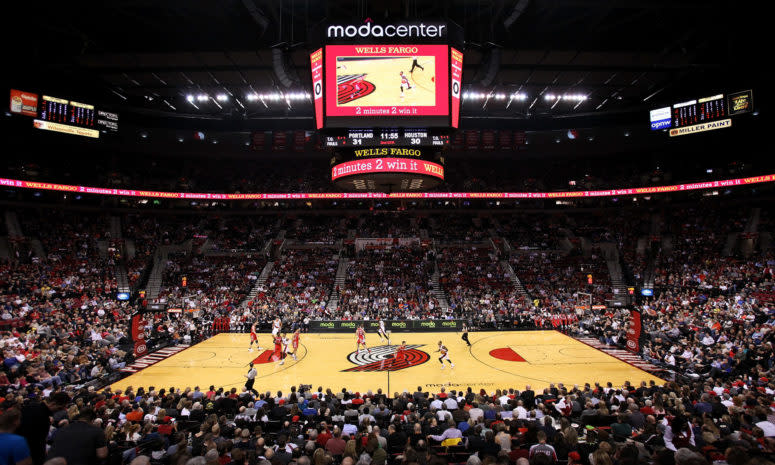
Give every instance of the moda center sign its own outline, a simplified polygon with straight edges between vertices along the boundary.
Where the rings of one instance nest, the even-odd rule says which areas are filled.
[[[379,25],[368,22],[362,25],[346,25],[334,24],[327,26],[327,39],[357,38],[367,39],[374,38],[397,38],[441,39],[446,37],[447,25],[442,23],[433,23],[427,24],[423,22],[417,23],[407,23],[384,25]]]
[[[463,47],[463,33],[462,28],[453,22],[442,19],[427,19],[420,21],[401,21],[377,24],[368,19],[362,23],[354,24],[345,20],[341,22],[335,20],[330,23],[318,25],[315,34],[323,44],[381,44],[404,43],[439,43],[455,45],[459,47]]]

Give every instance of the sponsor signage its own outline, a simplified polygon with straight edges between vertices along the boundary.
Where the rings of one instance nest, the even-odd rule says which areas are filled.
[[[653,289],[642,289],[641,291],[641,295],[644,296],[649,297],[653,296]]]
[[[346,24],[332,24],[327,26],[326,31],[326,38],[330,40],[341,39],[390,39],[397,38],[442,39],[447,36],[447,25],[444,23],[437,23],[411,22],[395,24],[381,25],[368,22],[360,25]]]
[[[138,190],[132,189],[119,189],[4,178],[0,178],[0,186],[13,188],[114,196],[165,199],[253,200],[295,200],[302,201],[311,200],[412,198],[419,199],[549,199],[585,197],[604,197],[652,194],[663,194],[688,191],[738,187],[775,182],[775,174],[763,174],[757,176],[709,181],[685,184],[622,188],[588,191],[530,192],[395,192],[391,193],[377,192],[277,193],[210,193]]]
[[[99,131],[97,130],[73,126],[69,125],[36,119],[34,121],[34,127],[38,129],[62,133],[74,135],[78,135],[93,138],[99,138]]]
[[[730,116],[752,112],[753,110],[753,99],[752,90],[733,93],[728,95],[728,107]]]
[[[437,163],[427,161],[401,158],[370,158],[366,160],[357,160],[340,163],[332,167],[332,181],[348,176],[387,173],[398,173],[429,176],[444,180],[444,167]]]
[[[454,129],[459,127],[460,98],[461,98],[462,84],[463,53],[454,48],[450,48],[451,54],[451,125]]]
[[[117,113],[98,110],[97,113],[97,125],[99,128],[108,132],[118,132],[118,124],[119,116]]]
[[[669,135],[673,137],[702,132],[732,127],[732,119],[723,120],[699,124],[683,127],[671,129]]]
[[[38,94],[14,89],[10,89],[10,112],[13,113],[28,116],[36,117],[38,110]]]
[[[640,349],[640,340],[642,328],[640,311],[633,309],[630,312],[630,324],[627,330],[626,346],[628,351],[634,353],[638,353]]]
[[[313,88],[316,128],[320,130],[323,126],[323,48],[317,50],[310,55],[311,68]]]
[[[121,292],[117,293],[117,300],[122,301],[126,301],[130,300],[130,294],[127,292]]]
[[[387,330],[399,332],[410,331],[459,331],[462,327],[463,320],[385,320],[385,326]],[[310,321],[311,331],[332,332],[353,332],[362,323],[367,332],[376,332],[379,328],[379,320],[370,320],[368,321]]]
[[[658,109],[652,110],[650,112],[650,118],[651,130],[659,130],[671,127],[672,114],[670,106]]]

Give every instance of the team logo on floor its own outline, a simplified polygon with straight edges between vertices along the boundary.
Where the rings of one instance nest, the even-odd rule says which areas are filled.
[[[429,360],[430,354],[418,349],[422,344],[415,345],[407,345],[402,357],[397,359],[395,356],[398,346],[394,345],[383,345],[370,348],[370,352],[365,350],[350,353],[347,357],[348,361],[358,366],[356,366],[342,371],[346,372],[396,371],[425,363]]]
[[[363,79],[366,74],[355,74],[351,75],[346,75],[338,76],[337,79],[338,88],[337,95],[338,104],[344,104],[366,96],[374,92],[375,88],[374,84]]]
[[[489,353],[489,355],[495,358],[502,360],[516,362],[525,362],[526,360],[512,349],[508,347],[503,348],[492,349]]]
[[[254,364],[260,364],[273,363],[282,359],[275,354],[274,350],[264,350],[251,362]]]

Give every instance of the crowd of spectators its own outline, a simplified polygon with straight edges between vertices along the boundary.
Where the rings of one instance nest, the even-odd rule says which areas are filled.
[[[742,231],[746,222],[741,212],[682,209],[665,216],[664,231],[639,254],[634,242],[653,224],[645,213],[634,228],[599,228],[599,220],[565,222],[572,236],[627,246],[622,259],[642,275],[653,246],[657,293],[633,305],[642,315],[642,358],[672,373],[675,381],[657,385],[552,386],[543,392],[512,386],[487,392],[384,393],[294,389],[290,394],[180,387],[146,387],[116,392],[92,387],[131,361],[128,321],[137,304],[115,301],[114,263],[122,256],[100,248],[101,241],[111,242],[105,217],[54,212],[51,223],[31,214],[21,216],[22,229],[41,242],[43,256],[35,252],[0,263],[0,345],[4,353],[0,381],[0,459],[5,463],[43,463],[46,458],[63,457],[70,464],[122,463],[180,465],[246,463],[262,465],[394,464],[441,465],[445,463],[547,465],[555,462],[589,465],[700,465],[726,461],[729,465],[764,464],[775,450],[774,397],[775,255],[756,241],[750,255],[722,256],[729,233]],[[585,255],[579,242],[569,241],[572,251],[558,251],[560,221],[536,221],[530,228],[503,219],[435,217],[397,222],[393,232],[427,227],[440,245],[435,254],[428,245],[367,249],[347,257],[349,263],[336,310],[324,305],[334,287],[339,249],[305,245],[281,250],[264,285],[245,308],[240,308],[268,258],[192,253],[170,256],[161,297],[172,305],[194,304],[203,312],[200,322],[223,314],[244,323],[252,318],[297,321],[305,318],[460,317],[483,329],[509,319],[538,327],[560,314],[576,316],[562,325],[571,334],[593,335],[608,344],[623,347],[631,324],[629,308],[585,309],[579,292],[590,292],[600,301],[611,297],[600,249],[593,245]],[[244,248],[267,239],[268,222],[129,216],[124,217],[124,237],[134,241],[138,265],[126,262],[131,276],[141,274],[158,245],[176,244],[207,235],[219,250]],[[143,330],[153,337],[188,343],[208,336],[191,315],[151,317]],[[355,220],[322,219],[295,229],[295,239],[306,243],[356,227]],[[499,228],[528,247],[506,258],[501,247],[486,243],[489,228]],[[435,264],[451,309],[444,314],[431,292]],[[518,294],[500,259],[507,259],[530,295]],[[375,219],[363,221],[364,236],[392,228]]]
[[[408,246],[392,246],[385,248],[368,248],[359,252],[349,260],[346,278],[343,287],[339,291],[339,305],[335,316],[347,319],[381,318],[386,319],[400,319],[428,318],[438,314],[439,304],[431,292],[431,277],[433,273],[433,263],[429,256],[430,252],[418,245]]]

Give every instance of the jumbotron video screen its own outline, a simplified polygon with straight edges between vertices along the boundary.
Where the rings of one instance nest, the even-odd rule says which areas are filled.
[[[330,127],[344,127],[374,116],[375,126],[403,120],[418,122],[431,126],[449,126],[449,47],[444,45],[331,45],[325,48],[326,90],[326,125]]]

